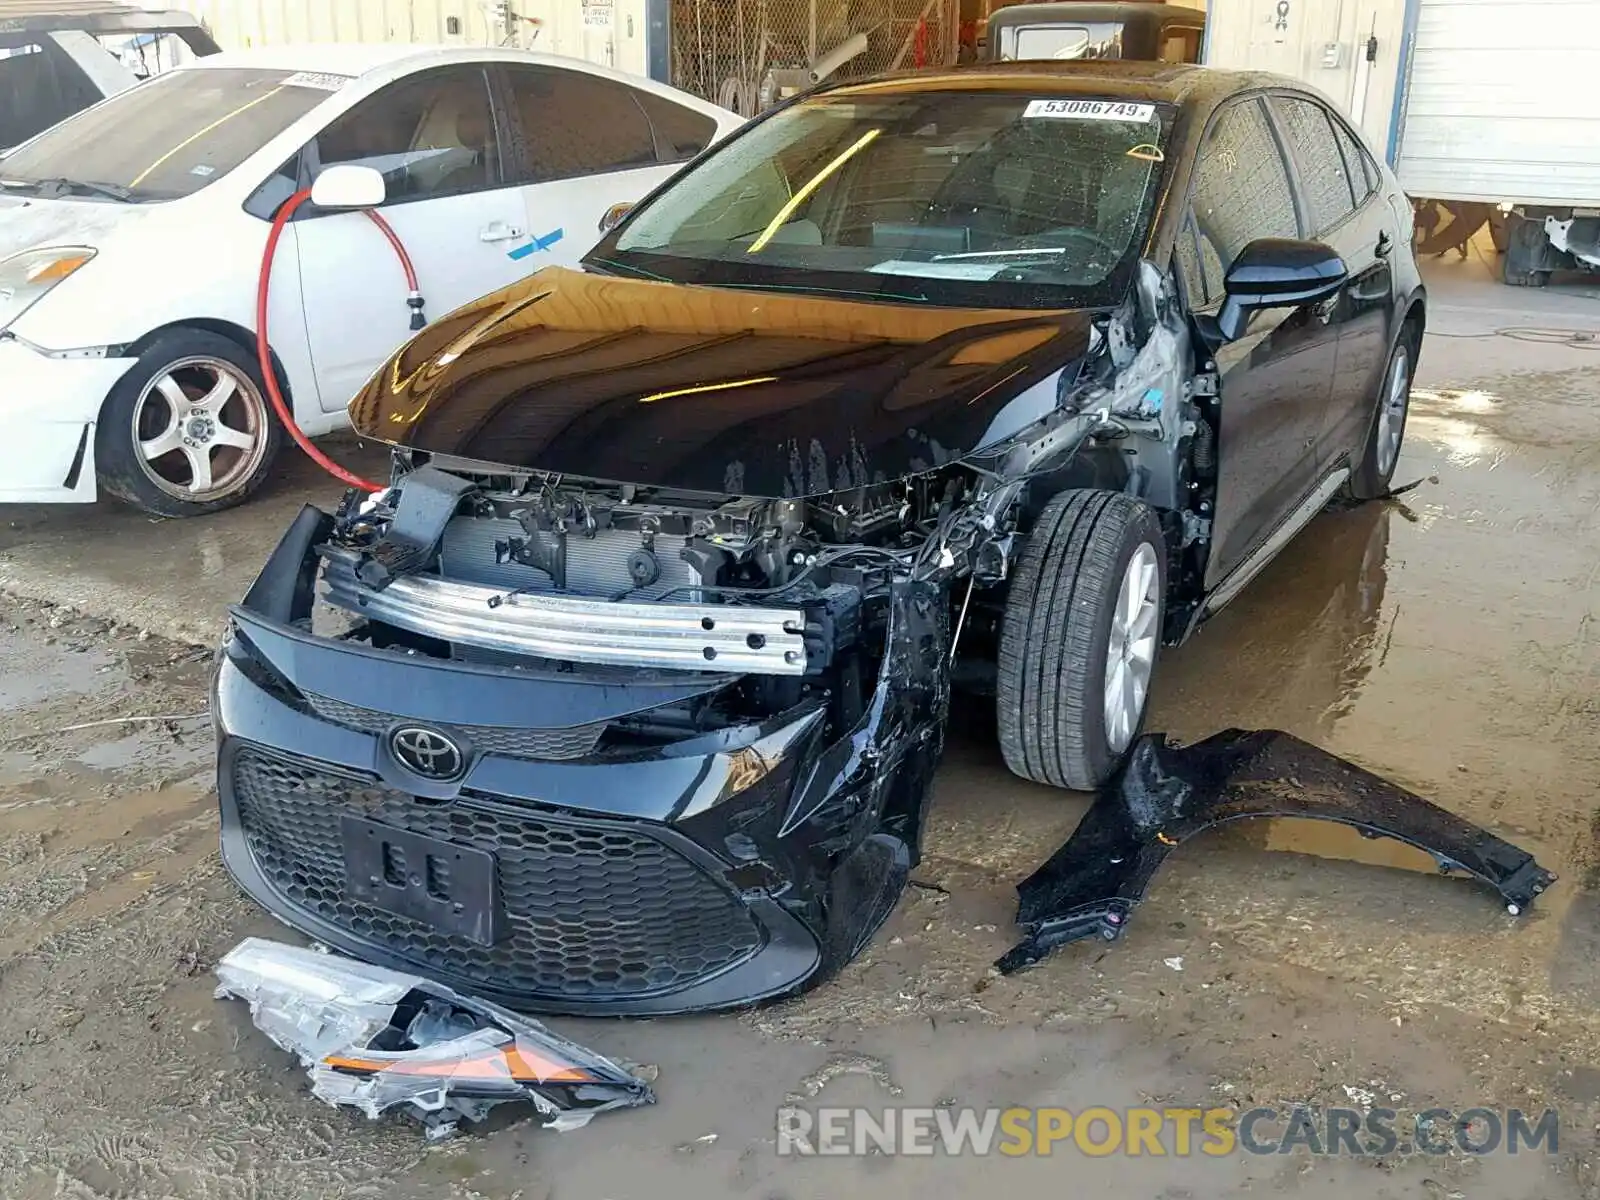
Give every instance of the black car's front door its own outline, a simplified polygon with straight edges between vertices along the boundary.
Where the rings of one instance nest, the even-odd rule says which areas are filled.
[[[1391,260],[1398,234],[1393,213],[1378,193],[1376,169],[1362,159],[1365,153],[1343,124],[1314,99],[1290,94],[1275,94],[1270,101],[1297,169],[1304,224],[1309,235],[1329,244],[1344,261],[1349,275],[1331,315],[1339,333],[1336,369],[1319,441],[1319,465],[1326,470],[1347,452],[1358,459],[1372,421],[1377,390],[1387,364],[1394,299]]]
[[[1335,368],[1338,332],[1331,322],[1332,302],[1267,309],[1253,313],[1243,336],[1215,351],[1220,404],[1217,493],[1206,587],[1221,581],[1257,547],[1316,483],[1318,447]],[[1199,151],[1190,208],[1177,243],[1177,254],[1191,308],[1213,313],[1223,300],[1223,272],[1248,242],[1264,237],[1295,238],[1302,235],[1290,172],[1261,99],[1252,97],[1234,103],[1220,112]]]

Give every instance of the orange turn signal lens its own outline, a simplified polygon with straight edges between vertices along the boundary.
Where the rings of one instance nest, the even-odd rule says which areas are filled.
[[[29,269],[25,277],[28,284],[56,283],[68,277],[92,258],[91,254],[81,253],[67,255],[43,262]]]

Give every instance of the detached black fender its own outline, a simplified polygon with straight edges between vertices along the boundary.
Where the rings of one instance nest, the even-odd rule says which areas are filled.
[[[1292,817],[1325,820],[1351,826],[1368,836],[1392,838],[1431,854],[1443,874],[1469,875],[1496,889],[1513,916],[1522,912],[1557,879],[1523,850],[1403,788],[1285,732],[1228,730],[1188,747],[1169,746],[1161,733],[1140,738],[1124,766],[1101,790],[1069,839],[1043,866],[1018,886],[1018,923],[1026,936],[995,965],[1005,974],[1033,964],[1056,946],[1087,938],[1117,939],[1157,869],[1174,848],[1205,829],[1247,817]]]

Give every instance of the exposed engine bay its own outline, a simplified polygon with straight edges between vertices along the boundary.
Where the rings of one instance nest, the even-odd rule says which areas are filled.
[[[741,673],[747,678],[690,717],[695,729],[779,712],[820,691],[828,691],[834,720],[844,729],[858,718],[881,659],[894,581],[944,588],[958,573],[1000,582],[1007,568],[1006,499],[974,472],[959,467],[819,500],[699,500],[628,487],[540,478],[513,479],[404,464],[389,494],[340,513],[323,551],[327,600],[371,620],[374,643],[469,661],[504,662],[507,655],[569,671],[615,668]]]

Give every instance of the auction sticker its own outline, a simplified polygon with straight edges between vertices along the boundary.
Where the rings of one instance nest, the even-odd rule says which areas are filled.
[[[1049,118],[1138,122],[1148,122],[1154,118],[1154,104],[1082,99],[1037,99],[1029,102],[1024,114],[1024,118]]]
[[[296,86],[328,91],[337,91],[354,78],[346,75],[322,72],[302,71],[289,76],[282,81],[281,86]]]

